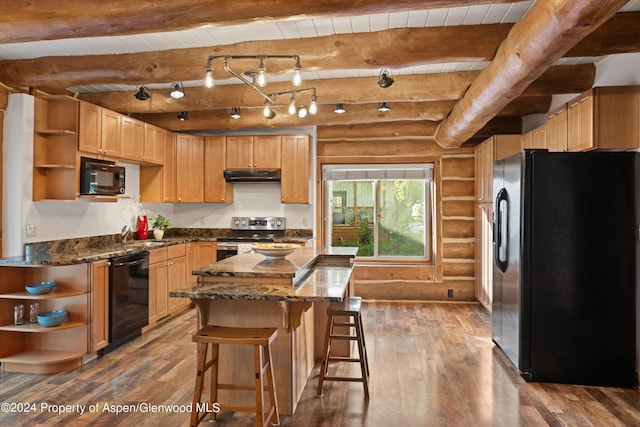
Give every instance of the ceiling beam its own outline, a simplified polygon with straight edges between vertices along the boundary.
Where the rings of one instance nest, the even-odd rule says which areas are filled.
[[[449,115],[440,125],[435,135],[436,141],[444,148],[457,148],[470,138],[510,102],[518,96],[549,67],[571,48],[609,18],[627,2],[623,0],[550,0],[544,1],[538,0],[519,22],[515,24],[492,61],[481,73],[454,107]]]
[[[498,46],[512,28],[512,24],[462,26],[395,29],[371,33],[347,34],[289,40],[254,41],[222,46],[110,55],[56,56],[22,60],[0,61],[0,82],[14,88],[35,87],[45,92],[60,94],[75,86],[119,84],[139,85],[203,79],[206,58],[210,55],[252,55],[262,51],[271,54],[289,54],[294,51],[301,56],[303,71],[350,69],[400,68],[429,63],[490,60],[495,56]],[[640,12],[618,14],[569,52],[567,56],[596,56],[640,51]],[[270,73],[290,72],[291,64],[278,61],[267,64]],[[242,71],[258,67],[255,62],[232,61],[231,65]],[[216,79],[225,79],[229,77],[218,63],[213,64]]]
[[[315,87],[319,103],[324,104],[344,103],[349,104],[387,102],[418,102],[452,100],[460,100],[467,89],[479,75],[480,71],[468,71],[436,74],[407,75],[397,76],[396,81],[392,87],[383,89],[377,85],[377,77],[309,80],[304,82],[303,88]],[[77,98],[122,113],[166,113],[184,111],[211,110],[230,108],[234,106],[245,107],[256,107],[264,105],[264,99],[247,85],[218,85],[213,88],[195,87],[185,87],[185,97],[178,100],[168,97],[169,87],[165,90],[150,90],[151,99],[139,102],[134,96],[134,92],[97,92],[80,94]],[[524,91],[524,96],[542,96],[563,93],[581,93],[591,88],[595,78],[595,68],[592,63],[583,65],[555,66],[550,68]],[[269,93],[291,90],[289,83],[270,83],[264,90]],[[302,93],[297,96],[297,102],[309,102],[308,93]],[[278,99],[278,104],[288,104],[289,97],[285,96]]]
[[[409,11],[421,9],[467,6],[475,4],[512,3],[517,0],[406,0],[390,2],[383,0],[364,0],[354,1],[332,0],[270,0],[267,5],[261,0],[220,1],[213,3],[209,0],[174,0],[170,1],[142,0],[133,2],[129,0],[84,0],[80,2],[61,2],[57,0],[40,0],[36,1],[24,1],[4,2],[2,22],[0,26],[0,43],[12,43],[69,38],[124,35],[183,30],[197,27],[254,22],[269,22],[277,19],[314,18]]]

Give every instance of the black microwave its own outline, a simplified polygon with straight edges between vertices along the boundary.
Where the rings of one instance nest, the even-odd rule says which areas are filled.
[[[114,162],[81,157],[80,192],[81,195],[115,195],[124,194],[125,190],[125,168],[120,166],[116,166]]]

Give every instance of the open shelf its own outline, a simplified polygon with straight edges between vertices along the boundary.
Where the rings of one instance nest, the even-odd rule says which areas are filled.
[[[53,332],[55,331],[71,329],[87,325],[87,321],[79,321],[67,320],[58,326],[52,327],[44,327],[37,323],[25,323],[22,325],[8,325],[0,326],[0,331],[21,332],[30,333],[34,333]]]
[[[78,133],[72,130],[60,129],[43,129],[41,130],[36,130],[36,133],[40,135],[47,136],[76,136],[77,134]]]
[[[38,364],[58,363],[71,360],[75,360],[83,357],[84,353],[79,352],[56,350],[40,350],[35,349],[31,350],[27,350],[13,355],[0,358],[0,363]]]
[[[82,295],[87,293],[84,291],[67,291],[53,290],[52,292],[45,294],[31,294],[25,291],[14,292],[8,293],[0,294],[0,298],[10,299],[39,300],[62,298],[71,297]]]
[[[51,169],[71,169],[75,170],[76,167],[75,164],[39,164],[35,165],[36,168]]]

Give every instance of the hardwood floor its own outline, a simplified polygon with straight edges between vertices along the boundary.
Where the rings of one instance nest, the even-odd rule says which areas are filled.
[[[309,381],[294,415],[281,417],[281,424],[287,426],[392,426],[625,426],[640,425],[640,392],[635,390],[524,382],[490,339],[490,316],[477,304],[381,302],[363,302],[363,317],[371,372],[370,385],[371,399],[365,402],[361,383],[326,382],[322,398],[315,397],[318,375],[317,365]],[[99,359],[71,372],[53,375],[0,373],[0,403],[15,404],[13,409],[20,409],[19,404],[36,404],[31,412],[14,413],[0,412],[0,425],[131,426],[188,426],[189,414],[180,410],[191,402],[195,370],[195,346],[190,339],[195,327],[195,311],[191,310],[184,315]],[[204,422],[200,425],[239,426],[255,426],[255,415],[239,413],[223,413],[216,424]],[[174,408],[142,407],[134,412],[115,414],[115,408],[104,405],[174,405]],[[57,413],[54,405],[86,405],[84,415],[69,407],[65,413]],[[353,368],[356,375],[357,363],[341,369],[341,375]],[[98,405],[96,412],[89,412],[89,405]]]

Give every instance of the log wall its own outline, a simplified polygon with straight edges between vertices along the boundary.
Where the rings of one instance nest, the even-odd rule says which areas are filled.
[[[367,299],[390,300],[424,300],[475,301],[475,214],[474,210],[475,176],[475,160],[473,147],[452,149],[441,149],[432,138],[419,135],[420,129],[416,127],[414,137],[377,137],[368,135],[364,127],[345,127],[341,133],[344,137],[336,137],[335,129],[318,128],[317,168],[320,172],[323,164],[340,163],[356,163],[431,162],[435,164],[434,175],[436,186],[435,204],[436,236],[435,261],[423,263],[415,262],[357,261],[354,271],[355,294]],[[318,176],[318,188],[317,212],[319,236],[324,237],[323,211],[324,189]]]

